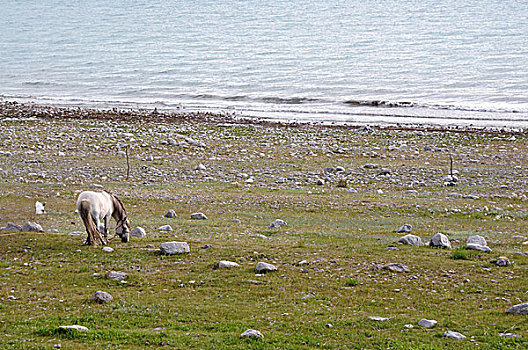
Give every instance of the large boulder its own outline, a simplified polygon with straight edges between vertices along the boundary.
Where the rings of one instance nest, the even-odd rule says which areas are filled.
[[[432,247],[451,249],[452,248],[451,244],[449,240],[445,235],[441,233],[434,234],[429,243],[429,245]]]
[[[160,245],[160,250],[161,254],[170,255],[180,254],[185,253],[189,253],[190,251],[189,245],[185,242],[180,242],[172,241],[170,242],[165,242]]]
[[[423,246],[424,244],[421,238],[415,235],[409,234],[400,238],[398,242],[402,244],[406,244],[416,246]]]

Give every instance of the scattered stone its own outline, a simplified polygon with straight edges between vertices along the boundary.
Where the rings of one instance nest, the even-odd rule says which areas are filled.
[[[479,235],[475,235],[467,238],[467,244],[477,244],[483,246],[487,246],[487,242],[486,242],[485,238]]]
[[[172,227],[169,225],[164,225],[160,227],[157,229],[160,231],[173,231]]]
[[[392,263],[384,266],[383,269],[385,269],[394,272],[410,272],[410,269],[405,265],[398,263]]]
[[[368,169],[375,169],[379,167],[379,165],[377,164],[367,163],[369,164],[365,164],[363,167],[363,168]]]
[[[270,238],[262,234],[251,234],[250,237],[258,238],[266,240],[267,239],[268,239]]]
[[[522,337],[521,335],[513,333],[499,333],[499,336],[509,338],[518,338]]]
[[[424,318],[419,321],[418,320],[418,325],[420,325],[422,327],[429,328],[434,327],[437,323],[437,321],[435,320],[429,320]]]
[[[8,221],[7,226],[0,228],[1,231],[22,231],[22,226],[16,224]]]
[[[398,242],[402,244],[406,244],[416,246],[423,246],[424,244],[421,238],[415,235],[409,234],[400,238]]]
[[[389,175],[391,174],[391,170],[387,168],[382,168],[378,174],[378,175],[383,176]]]
[[[92,298],[92,300],[101,304],[107,303],[113,300],[113,296],[108,293],[103,291],[97,291]]]
[[[196,168],[195,170],[201,171],[205,171],[206,169],[205,164],[204,166],[201,162]]]
[[[153,161],[154,159],[155,158],[151,155],[149,155],[146,159],[146,161]]]
[[[435,247],[451,249],[451,244],[449,240],[445,235],[441,233],[436,233],[438,234],[433,235],[429,244],[430,246]]]
[[[130,233],[130,236],[140,238],[146,237],[146,233],[144,229],[141,227],[137,227],[133,229],[132,229]]]
[[[228,269],[230,268],[239,267],[240,265],[238,263],[229,261],[221,261],[219,262],[218,263],[218,268]]]
[[[513,314],[524,315],[528,315],[528,302],[524,303],[523,303],[515,305],[509,308],[506,312],[506,313]]]
[[[326,182],[322,179],[318,179],[316,183],[318,186],[324,185],[325,183]]]
[[[206,144],[203,142],[194,140],[194,139],[188,137],[184,139],[186,140],[185,141],[190,144],[194,146],[201,147],[206,147]]]
[[[240,224],[241,222],[241,220],[239,219],[232,219],[231,222],[235,224]]]
[[[106,246],[101,249],[105,252],[109,252],[108,253],[114,252],[114,249],[110,247]]]
[[[206,220],[207,218],[203,213],[199,212],[191,214],[191,219],[198,220]]]
[[[497,258],[496,263],[497,266],[509,266],[510,264],[510,262],[508,258],[504,256],[502,256]]]
[[[165,242],[160,245],[160,250],[161,254],[170,255],[180,254],[185,253],[189,253],[190,251],[189,245],[185,242],[180,242],[172,241],[170,242]]]
[[[128,276],[128,274],[124,272],[120,271],[110,271],[106,274],[106,278],[114,280],[119,281],[125,280]]]
[[[444,337],[459,340],[461,340],[466,338],[467,337],[458,332],[452,331],[447,331],[444,333]]]
[[[38,201],[36,201],[35,206],[35,210],[36,214],[44,214],[45,212],[45,203],[42,203]]]
[[[391,319],[389,318],[377,316],[369,316],[369,319],[375,321],[381,321],[381,322],[385,321],[389,321]]]
[[[88,332],[89,330],[87,327],[78,325],[69,325],[65,326],[59,326],[58,328],[59,332],[66,332],[71,331]],[[60,349],[60,346],[59,347]]]
[[[41,225],[38,224],[34,222],[27,222],[22,226],[21,231],[27,232],[31,231],[36,232],[42,232],[44,231]]]
[[[470,243],[466,244],[466,249],[475,250],[485,252],[492,252],[492,249],[490,248],[489,247],[474,243]]]
[[[172,209],[168,210],[166,214],[165,213],[164,217],[169,218],[176,218],[177,216],[176,212]]]
[[[408,224],[405,224],[396,230],[397,233],[410,233],[412,230],[412,225]]]
[[[329,323],[324,326],[327,328],[333,328],[333,325],[330,323]]]
[[[203,249],[208,249],[212,247],[212,245],[211,244],[207,244],[202,247],[200,248]]]
[[[269,228],[279,228],[284,225],[287,225],[287,221],[286,223],[285,221],[280,219],[276,219],[276,220],[272,222],[269,226]]]
[[[271,264],[270,264],[263,262],[258,262],[256,266],[255,271],[258,273],[265,273],[278,270],[277,269],[277,267]]]
[[[245,338],[259,339],[263,339],[264,338],[263,334],[259,331],[251,329],[247,329],[247,330],[243,332],[240,336],[240,337]]]

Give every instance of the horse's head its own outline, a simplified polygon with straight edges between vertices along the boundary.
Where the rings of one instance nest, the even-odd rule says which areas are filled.
[[[123,219],[125,220],[120,220],[116,228],[116,234],[120,237],[122,242],[126,243],[129,242],[130,234],[130,226],[128,218]]]

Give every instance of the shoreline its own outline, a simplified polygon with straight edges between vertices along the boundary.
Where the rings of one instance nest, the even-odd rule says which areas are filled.
[[[471,133],[482,134],[501,134],[524,135],[528,130],[522,128],[480,127],[474,126],[403,123],[394,124],[377,122],[371,123],[363,123],[311,121],[281,121],[263,118],[246,116],[228,112],[183,111],[179,112],[169,111],[158,111],[157,108],[152,109],[132,108],[121,109],[117,108],[98,108],[75,106],[47,105],[29,102],[20,102],[16,101],[0,101],[0,119],[15,118],[33,118],[55,119],[59,118],[68,119],[90,119],[143,122],[166,123],[185,120],[189,122],[205,122],[215,124],[236,124],[281,127],[312,127],[320,128],[357,129],[395,130],[412,131],[437,132]]]

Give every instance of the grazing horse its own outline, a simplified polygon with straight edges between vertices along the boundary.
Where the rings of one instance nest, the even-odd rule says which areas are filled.
[[[121,200],[113,194],[106,191],[99,192],[87,191],[83,191],[79,196],[77,200],[77,210],[85,225],[88,236],[85,244],[97,246],[100,244],[105,246],[108,242],[107,238],[108,232],[108,226],[111,216],[117,221],[116,234],[120,237],[122,242],[129,242],[130,226],[124,206]]]

